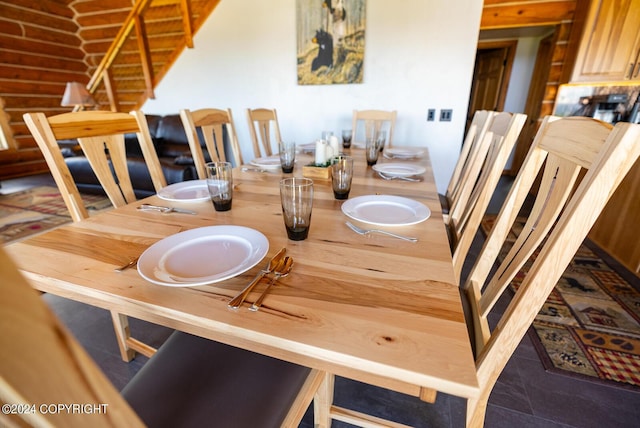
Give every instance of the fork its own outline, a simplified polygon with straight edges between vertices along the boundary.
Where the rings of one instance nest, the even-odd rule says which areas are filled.
[[[412,242],[417,242],[419,238],[405,236],[384,230],[376,229],[364,229],[357,226],[349,222],[345,222],[347,226],[357,233],[361,235],[367,235],[371,233],[376,233],[385,234],[393,237]]]
[[[420,182],[421,180],[417,178],[408,177],[404,176],[388,176],[381,172],[378,172],[378,175],[385,180],[392,180],[396,179],[413,182]]]

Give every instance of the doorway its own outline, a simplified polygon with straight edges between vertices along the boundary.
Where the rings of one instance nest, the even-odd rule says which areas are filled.
[[[508,41],[484,42],[479,42],[476,57],[472,85],[469,102],[465,135],[476,110],[484,110],[503,111],[517,46],[517,40],[506,40]]]

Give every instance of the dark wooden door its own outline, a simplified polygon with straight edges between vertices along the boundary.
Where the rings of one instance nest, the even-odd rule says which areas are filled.
[[[479,43],[477,52],[475,64],[473,81],[470,96],[467,120],[467,129],[476,110],[486,110],[503,111],[510,76],[516,49],[517,41],[506,41],[502,42]]]

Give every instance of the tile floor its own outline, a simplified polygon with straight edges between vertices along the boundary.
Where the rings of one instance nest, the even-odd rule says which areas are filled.
[[[588,428],[615,427],[640,427],[640,391],[632,391],[545,372],[531,341],[526,335],[501,375],[490,397],[485,424],[487,428],[570,427]],[[435,404],[428,404],[404,395],[339,378],[336,383],[336,404],[343,405],[416,427],[464,427],[465,400],[439,393]],[[108,312],[103,310],[50,295],[43,295],[45,299],[104,371],[118,389],[122,388],[143,365],[147,358],[139,356],[129,363],[124,363],[120,358]],[[130,327],[136,337],[158,347],[170,333],[168,329],[133,319]],[[30,186],[53,182],[47,175],[23,179],[2,181],[0,193],[9,193]],[[311,407],[299,427],[313,428]],[[497,193],[492,207],[498,203],[509,183],[505,181]],[[334,421],[333,426],[341,428],[351,426]],[[481,242],[479,237],[472,251],[477,251]]]

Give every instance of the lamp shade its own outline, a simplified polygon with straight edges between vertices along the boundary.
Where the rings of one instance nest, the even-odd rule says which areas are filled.
[[[74,106],[78,105],[85,106],[95,105],[95,102],[92,96],[87,90],[85,86],[78,82],[68,82],[62,99],[61,106]]]

